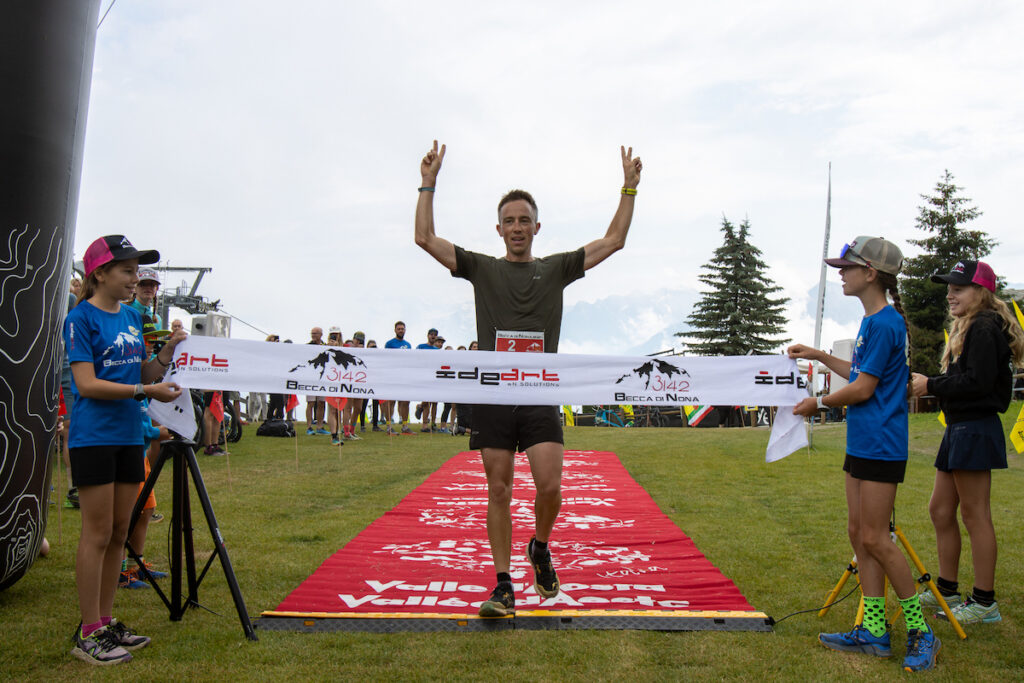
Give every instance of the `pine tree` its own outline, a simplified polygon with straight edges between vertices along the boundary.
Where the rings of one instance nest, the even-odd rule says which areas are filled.
[[[930,235],[922,239],[908,241],[925,252],[916,257],[905,259],[900,284],[902,303],[910,325],[912,371],[934,376],[940,372],[940,359],[944,343],[943,329],[947,323],[946,285],[929,281],[934,272],[946,273],[959,261],[965,259],[978,260],[989,254],[996,243],[982,231],[965,229],[965,225],[983,214],[968,199],[960,194],[963,188],[954,184],[954,176],[946,169],[943,176],[936,184],[933,195],[919,195],[926,202],[918,208],[916,227]]]
[[[693,329],[688,332],[677,332],[676,336],[698,340],[687,344],[688,350],[703,356],[765,354],[773,352],[790,340],[776,337],[782,332],[787,321],[782,309],[789,299],[784,297],[774,298],[769,296],[782,290],[766,277],[767,266],[761,259],[762,252],[747,240],[751,226],[746,218],[737,229],[723,215],[722,228],[724,242],[714,253],[712,260],[703,266],[705,271],[698,279],[710,288],[696,305],[687,322]]]

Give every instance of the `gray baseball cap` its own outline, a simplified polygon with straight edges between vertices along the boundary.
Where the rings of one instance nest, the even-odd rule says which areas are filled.
[[[866,236],[859,236],[848,244],[844,245],[838,258],[825,259],[825,263],[833,267],[840,268],[854,266],[865,266],[872,267],[879,271],[895,275],[899,273],[903,260],[903,255],[897,246],[883,238]]]

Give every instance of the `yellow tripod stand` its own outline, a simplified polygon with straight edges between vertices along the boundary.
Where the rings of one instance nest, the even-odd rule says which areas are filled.
[[[928,586],[938,602],[957,635],[962,639],[967,639],[966,634],[954,615],[907,538],[893,520],[889,525],[891,537],[894,543],[899,541],[920,575],[917,582]],[[826,598],[825,605],[819,612],[819,617],[825,616],[835,600],[851,576],[857,576],[857,562],[855,556],[849,564],[836,585]],[[902,609],[897,602],[897,607],[890,620],[888,613],[888,578],[886,578],[884,595],[886,599],[886,623],[893,623],[901,613]],[[863,596],[861,596],[855,622],[856,626],[862,624],[864,613],[864,607]]]

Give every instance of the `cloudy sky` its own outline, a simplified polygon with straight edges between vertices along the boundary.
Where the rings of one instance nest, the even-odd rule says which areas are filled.
[[[1012,2],[712,3],[664,2],[387,3],[118,0],[98,32],[76,240],[76,259],[99,234],[125,233],[140,248],[157,248],[171,266],[211,266],[199,291],[257,328],[305,341],[311,325],[340,325],[347,337],[358,328],[383,342],[397,318],[405,319],[414,343],[434,324],[456,345],[474,337],[470,285],[452,277],[412,242],[419,161],[435,137],[449,146],[435,201],[437,233],[466,248],[501,255],[502,245],[494,230],[496,201],[508,188],[525,187],[538,199],[542,229],[534,245],[536,255],[576,248],[603,234],[617,204],[622,181],[618,145],[632,145],[645,164],[627,247],[565,291],[568,308],[626,295],[639,301],[636,322],[563,340],[563,351],[620,352],[676,321],[643,306],[663,292],[694,292],[701,267],[721,242],[720,218],[748,219],[774,279],[791,296],[789,337],[810,342],[813,332],[806,293],[819,279],[828,164],[832,163],[832,251],[859,234],[881,234],[913,252],[917,207],[947,167],[985,215],[974,224],[1001,242],[988,262],[1011,282],[1024,281],[1024,238],[1016,199],[1024,182],[1024,55],[1017,41],[1024,28],[1024,5]],[[822,342],[853,334],[856,319],[828,322]],[[260,338],[264,335],[235,321],[234,337]]]

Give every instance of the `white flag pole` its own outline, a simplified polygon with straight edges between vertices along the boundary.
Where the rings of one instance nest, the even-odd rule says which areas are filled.
[[[821,332],[823,317],[826,288],[826,281],[827,267],[824,261],[828,256],[830,233],[831,183],[831,162],[828,166],[828,182],[825,225],[819,283],[814,339],[814,348],[819,349],[821,345]],[[812,384],[812,393],[816,393],[816,387],[817,377],[821,371],[821,365],[812,361],[811,366],[815,384]],[[809,442],[813,445],[813,418],[811,423],[811,435]]]

